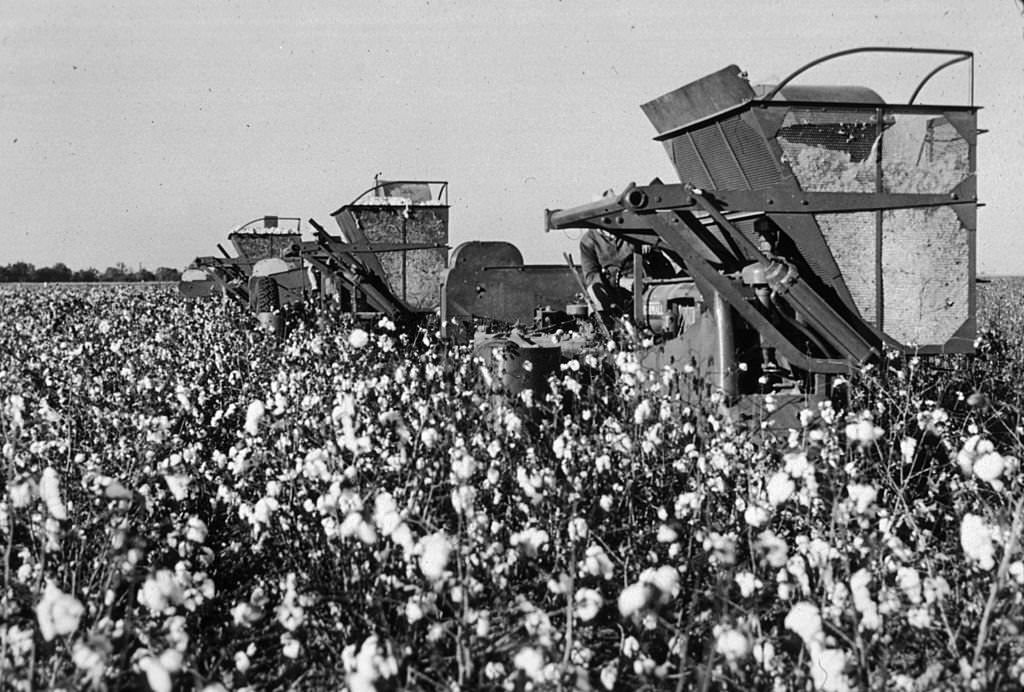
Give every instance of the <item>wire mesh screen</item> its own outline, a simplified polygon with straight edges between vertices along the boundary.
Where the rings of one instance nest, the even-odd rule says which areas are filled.
[[[876,295],[876,219],[874,211],[842,214],[817,214],[815,218],[839,268],[856,307],[867,321],[873,323],[877,322]]]
[[[969,233],[962,225],[955,211],[948,207],[887,210],[883,214],[882,280],[885,332],[902,343],[910,345],[938,345],[950,340],[970,315],[971,275]]]
[[[877,115],[875,110],[845,110],[836,112],[804,109],[792,109],[786,115],[777,137],[784,154],[784,161],[788,163],[803,190],[827,192],[875,192],[877,183],[876,163],[871,155],[877,132]]]
[[[355,205],[348,207],[370,243],[426,243],[448,245],[448,208],[441,206],[410,206]],[[413,308],[423,310],[437,308],[439,301],[441,276],[446,267],[447,257],[446,246],[434,249],[410,250],[377,253],[392,293]]]
[[[926,194],[950,192],[970,174],[970,146],[945,117],[919,114],[897,114],[892,116],[892,123],[884,132],[881,150],[884,191],[894,193],[913,193]]]
[[[246,258],[256,260],[280,256],[301,238],[300,234],[286,233],[231,233],[229,238],[238,253]]]
[[[881,324],[886,334],[906,345],[939,346],[950,340],[970,317],[972,235],[952,207],[926,207],[840,214],[817,214],[816,220],[830,248],[859,311],[869,321]],[[880,139],[875,114],[869,110],[832,113],[817,111],[811,113],[794,109],[787,114],[777,137],[786,159],[802,189],[809,191],[873,193],[943,194],[952,192],[970,173],[971,147],[945,117],[932,114],[884,112]],[[877,266],[877,217],[881,217],[881,276]],[[876,314],[880,293],[883,315]]]

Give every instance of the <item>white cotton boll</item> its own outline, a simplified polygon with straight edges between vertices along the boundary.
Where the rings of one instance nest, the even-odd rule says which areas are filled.
[[[430,581],[437,581],[443,577],[446,569],[452,548],[446,535],[443,530],[423,537],[418,544],[420,553],[419,564],[421,571]]]
[[[913,463],[915,457],[917,446],[917,440],[910,437],[901,439],[900,448],[902,460],[904,464],[909,464]]]
[[[245,431],[251,436],[255,436],[258,432],[259,425],[266,412],[265,404],[262,400],[257,399],[251,402],[247,408],[246,419],[244,426]]]
[[[148,655],[140,659],[138,664],[140,669],[145,675],[150,689],[154,692],[171,692],[172,688],[172,683],[170,673],[162,664],[158,658]]]
[[[764,670],[769,670],[772,661],[775,655],[775,648],[772,642],[765,638],[753,646],[753,654],[756,661],[761,665]]]
[[[354,328],[350,333],[348,337],[348,342],[350,346],[356,349],[360,349],[366,346],[369,341],[369,335],[365,330],[358,328]]]
[[[654,570],[647,580],[660,591],[666,601],[677,596],[680,590],[680,584],[679,573],[677,569],[667,565],[663,565]]]
[[[620,614],[624,617],[630,617],[646,607],[652,595],[650,585],[638,582],[625,587],[617,599],[617,603]]]
[[[588,588],[578,589],[574,597],[575,605],[575,615],[583,622],[588,622],[596,617],[604,603],[603,598],[599,592],[593,589]]]
[[[592,576],[601,576],[606,580],[610,580],[614,575],[614,565],[602,547],[598,545],[592,545],[587,548],[582,565],[582,571]]]
[[[789,453],[784,456],[784,470],[794,478],[801,478],[812,468],[805,453],[801,452],[795,453]]]
[[[544,679],[543,667],[544,669],[544,656],[539,650],[533,647],[525,647],[516,654],[513,660],[513,665],[524,673],[527,677],[536,682],[542,682]]]
[[[1019,584],[1024,585],[1024,562],[1018,560],[1011,563],[1008,568],[1009,575]]]
[[[855,512],[859,514],[864,514],[876,500],[877,496],[877,489],[869,485],[855,484],[847,485],[847,490],[849,497],[855,502]]]
[[[919,574],[914,568],[905,566],[898,569],[896,579],[897,585],[912,604],[920,604],[922,600],[921,586],[921,582]]]
[[[791,608],[784,621],[785,627],[800,636],[806,646],[819,645],[824,636],[822,620],[818,608],[809,602],[804,601],[796,604]]]
[[[12,506],[17,509],[23,509],[29,506],[35,498],[37,494],[37,486],[30,478],[23,481],[11,483],[8,487],[8,494]]]
[[[66,507],[61,497],[60,490],[60,484],[58,474],[53,468],[48,466],[43,471],[39,484],[39,493],[41,498],[44,502],[50,515],[55,519],[63,521],[68,518]]]
[[[282,655],[290,659],[296,659],[301,654],[302,648],[301,642],[296,639],[288,632],[281,635],[280,640],[282,647]]]
[[[549,541],[549,534],[545,531],[531,527],[519,532],[515,533],[510,536],[510,542],[513,546],[517,546],[524,553],[529,557],[533,558],[537,556],[539,552]]]
[[[993,531],[980,516],[968,513],[964,516],[961,526],[961,544],[966,556],[971,560],[977,563],[980,568],[986,571],[991,570],[994,566],[994,556]]]
[[[175,500],[180,501],[185,500],[188,494],[188,489],[191,482],[191,478],[184,474],[169,474],[164,476],[164,480],[171,494]]]
[[[769,521],[770,516],[767,510],[758,505],[749,505],[744,512],[744,519],[747,524],[754,528],[759,528],[765,525]]]
[[[849,682],[844,673],[847,665],[847,656],[845,652],[839,649],[829,649],[816,647],[810,650],[810,670],[816,689],[826,692],[848,692],[851,688]]]
[[[208,529],[205,523],[195,515],[189,517],[186,530],[185,538],[195,543],[204,543],[208,534]]]
[[[52,579],[48,579],[42,598],[36,608],[37,619],[43,639],[51,642],[56,636],[70,634],[77,630],[82,616],[85,612],[85,608],[80,601],[74,597],[61,591]]]
[[[993,485],[994,486],[998,485],[997,489],[1001,489],[1002,483],[998,480],[1003,473],[1005,466],[1004,458],[998,453],[993,451],[984,454],[975,460],[973,466],[973,473],[976,477]]]
[[[452,490],[451,495],[451,502],[454,510],[459,514],[471,517],[474,513],[474,503],[476,495],[476,489],[470,486],[462,485]]]
[[[377,541],[377,535],[376,530],[373,525],[365,521],[361,521],[356,530],[356,535],[359,540],[366,545],[374,545]]]
[[[769,502],[774,506],[781,505],[791,498],[795,490],[795,484],[788,474],[783,471],[779,471],[772,475],[767,484],[766,489]]]
[[[738,630],[733,628],[726,628],[719,632],[716,638],[715,649],[720,654],[731,664],[746,657],[751,651],[751,645],[749,640],[745,634]]]
[[[271,515],[280,508],[277,500],[272,497],[266,496],[259,499],[254,507],[252,517],[254,521],[261,524],[265,524],[269,523]]]
[[[761,581],[757,579],[753,573],[745,571],[736,574],[734,580],[739,587],[742,597],[746,598],[751,596],[755,590],[763,585]]]
[[[432,427],[426,427],[421,431],[420,438],[425,447],[432,448],[436,446],[440,438],[440,435],[436,429]]]
[[[636,407],[634,411],[634,423],[637,425],[642,425],[653,417],[653,409],[649,400],[643,399]]]
[[[477,466],[476,460],[470,454],[460,450],[454,454],[451,464],[452,473],[458,480],[463,481],[470,479],[476,470]]]
[[[659,543],[672,543],[678,540],[678,532],[670,526],[666,524],[661,524],[658,529],[656,539]]]
[[[575,517],[568,523],[568,534],[570,539],[576,541],[586,540],[589,534],[589,528],[586,520],[581,517]]]
[[[612,660],[601,669],[599,677],[601,685],[603,686],[605,690],[613,690],[616,684],[618,676],[618,665],[617,660]]]
[[[168,649],[159,655],[159,660],[161,664],[168,672],[175,673],[181,670],[183,662],[183,657],[181,652],[175,649]]]
[[[850,590],[855,609],[861,614],[860,628],[874,631],[881,627],[881,618],[879,614],[878,606],[872,597],[868,587],[872,579],[871,574],[868,570],[863,568],[852,574],[850,580]]]

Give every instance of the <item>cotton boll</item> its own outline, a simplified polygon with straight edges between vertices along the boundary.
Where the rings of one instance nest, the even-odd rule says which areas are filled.
[[[420,554],[419,565],[422,572],[429,580],[436,581],[443,578],[452,549],[445,532],[437,532],[422,538],[418,545]]]
[[[744,519],[747,524],[754,528],[759,528],[765,525],[769,521],[770,516],[767,510],[758,505],[749,505],[744,512]]]
[[[604,601],[600,593],[593,589],[588,588],[578,589],[574,597],[575,605],[575,615],[583,622],[588,622],[596,617],[603,605]]]
[[[964,516],[961,526],[961,544],[965,554],[969,559],[977,563],[982,570],[988,571],[994,567],[994,556],[993,531],[980,516],[968,513]]]
[[[350,346],[356,349],[361,349],[367,345],[369,341],[369,335],[365,330],[358,328],[354,328],[350,333],[348,337],[348,342]]]
[[[767,484],[766,489],[769,502],[774,506],[780,505],[790,499],[795,491],[795,485],[793,481],[787,473],[780,471],[772,475]]]
[[[999,454],[993,451],[982,455],[974,461],[973,468],[973,474],[978,478],[989,483],[994,486],[998,485],[997,489],[1001,489],[1002,484],[999,480],[1005,468],[1005,462],[1003,457]]]
[[[245,431],[251,436],[255,436],[258,432],[259,425],[266,412],[265,406],[262,400],[257,399],[251,402],[247,408],[246,419],[244,427]]]
[[[68,518],[66,507],[61,497],[59,479],[57,472],[53,468],[48,466],[43,471],[39,484],[39,493],[41,498],[44,502],[50,515],[55,519],[62,521]]]
[[[617,599],[617,603],[620,613],[624,617],[630,617],[638,612],[647,606],[652,596],[652,589],[648,584],[637,582],[624,588]]]
[[[544,678],[543,670],[544,666],[544,656],[537,648],[531,647],[525,647],[516,654],[513,660],[513,664],[517,669],[522,671],[527,677],[536,682],[542,682]]]
[[[749,640],[745,634],[738,630],[733,628],[724,628],[717,635],[715,645],[716,651],[724,657],[728,663],[733,664],[749,655],[751,651],[751,645]]]
[[[77,630],[82,616],[85,612],[85,608],[78,599],[61,591],[52,580],[48,579],[42,598],[36,608],[37,619],[42,637],[49,642],[57,636],[70,634]]]
[[[809,602],[804,601],[796,604],[791,608],[784,621],[785,627],[798,635],[808,647],[819,644],[823,639],[823,623],[818,608]]]

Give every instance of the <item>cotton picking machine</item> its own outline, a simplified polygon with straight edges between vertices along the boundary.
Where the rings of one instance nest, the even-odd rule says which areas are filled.
[[[548,229],[599,228],[635,243],[636,252],[653,248],[669,252],[685,269],[685,279],[637,281],[635,319],[658,333],[655,345],[645,356],[650,367],[689,366],[733,402],[771,394],[777,398],[827,397],[831,376],[847,373],[892,352],[927,354],[971,352],[975,336],[976,108],[973,103],[973,55],[968,51],[903,48],[859,48],[835,53],[806,64],[775,85],[755,87],[735,64],[663,95],[643,105],[682,182],[627,186],[620,194],[580,206],[546,212]],[[856,86],[806,86],[792,83],[809,69],[837,57],[877,52],[939,56],[905,102],[887,103],[872,89]],[[968,105],[925,105],[916,102],[924,86],[941,70],[966,60],[970,67]]]
[[[374,185],[331,213],[339,229],[333,235],[313,219],[308,220],[314,239],[304,240],[299,218],[262,217],[237,228],[228,236],[238,253],[235,257],[219,246],[223,257],[198,257],[183,275],[179,290],[188,298],[220,293],[250,306],[269,329],[282,331],[281,308],[311,298],[318,308],[331,308],[360,317],[384,315],[398,322],[416,322],[430,315],[469,322],[478,317],[526,323],[533,320],[536,306],[565,302],[576,286],[565,266],[526,266],[519,251],[508,242],[477,241],[460,244],[449,257],[448,181],[375,179]]]

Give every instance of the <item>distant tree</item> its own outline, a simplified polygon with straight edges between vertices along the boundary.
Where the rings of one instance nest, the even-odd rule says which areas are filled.
[[[99,272],[94,268],[88,268],[74,271],[71,278],[71,281],[80,282],[94,282],[99,281]]]
[[[180,280],[180,272],[176,269],[165,267],[159,267],[155,273],[155,279],[158,281],[169,281],[171,282]]]
[[[99,278],[100,281],[109,282],[115,282],[126,281],[128,274],[126,264],[119,262],[115,266],[109,267],[103,271]]]
[[[73,272],[63,263],[59,262],[51,267],[43,267],[36,270],[35,275],[35,280],[41,282],[65,282],[70,280]]]
[[[135,280],[142,282],[150,282],[156,280],[155,274],[151,271],[145,268],[140,268],[135,274]]]
[[[33,264],[22,262],[16,262],[0,269],[0,279],[4,282],[31,282],[36,280],[36,270]]]

